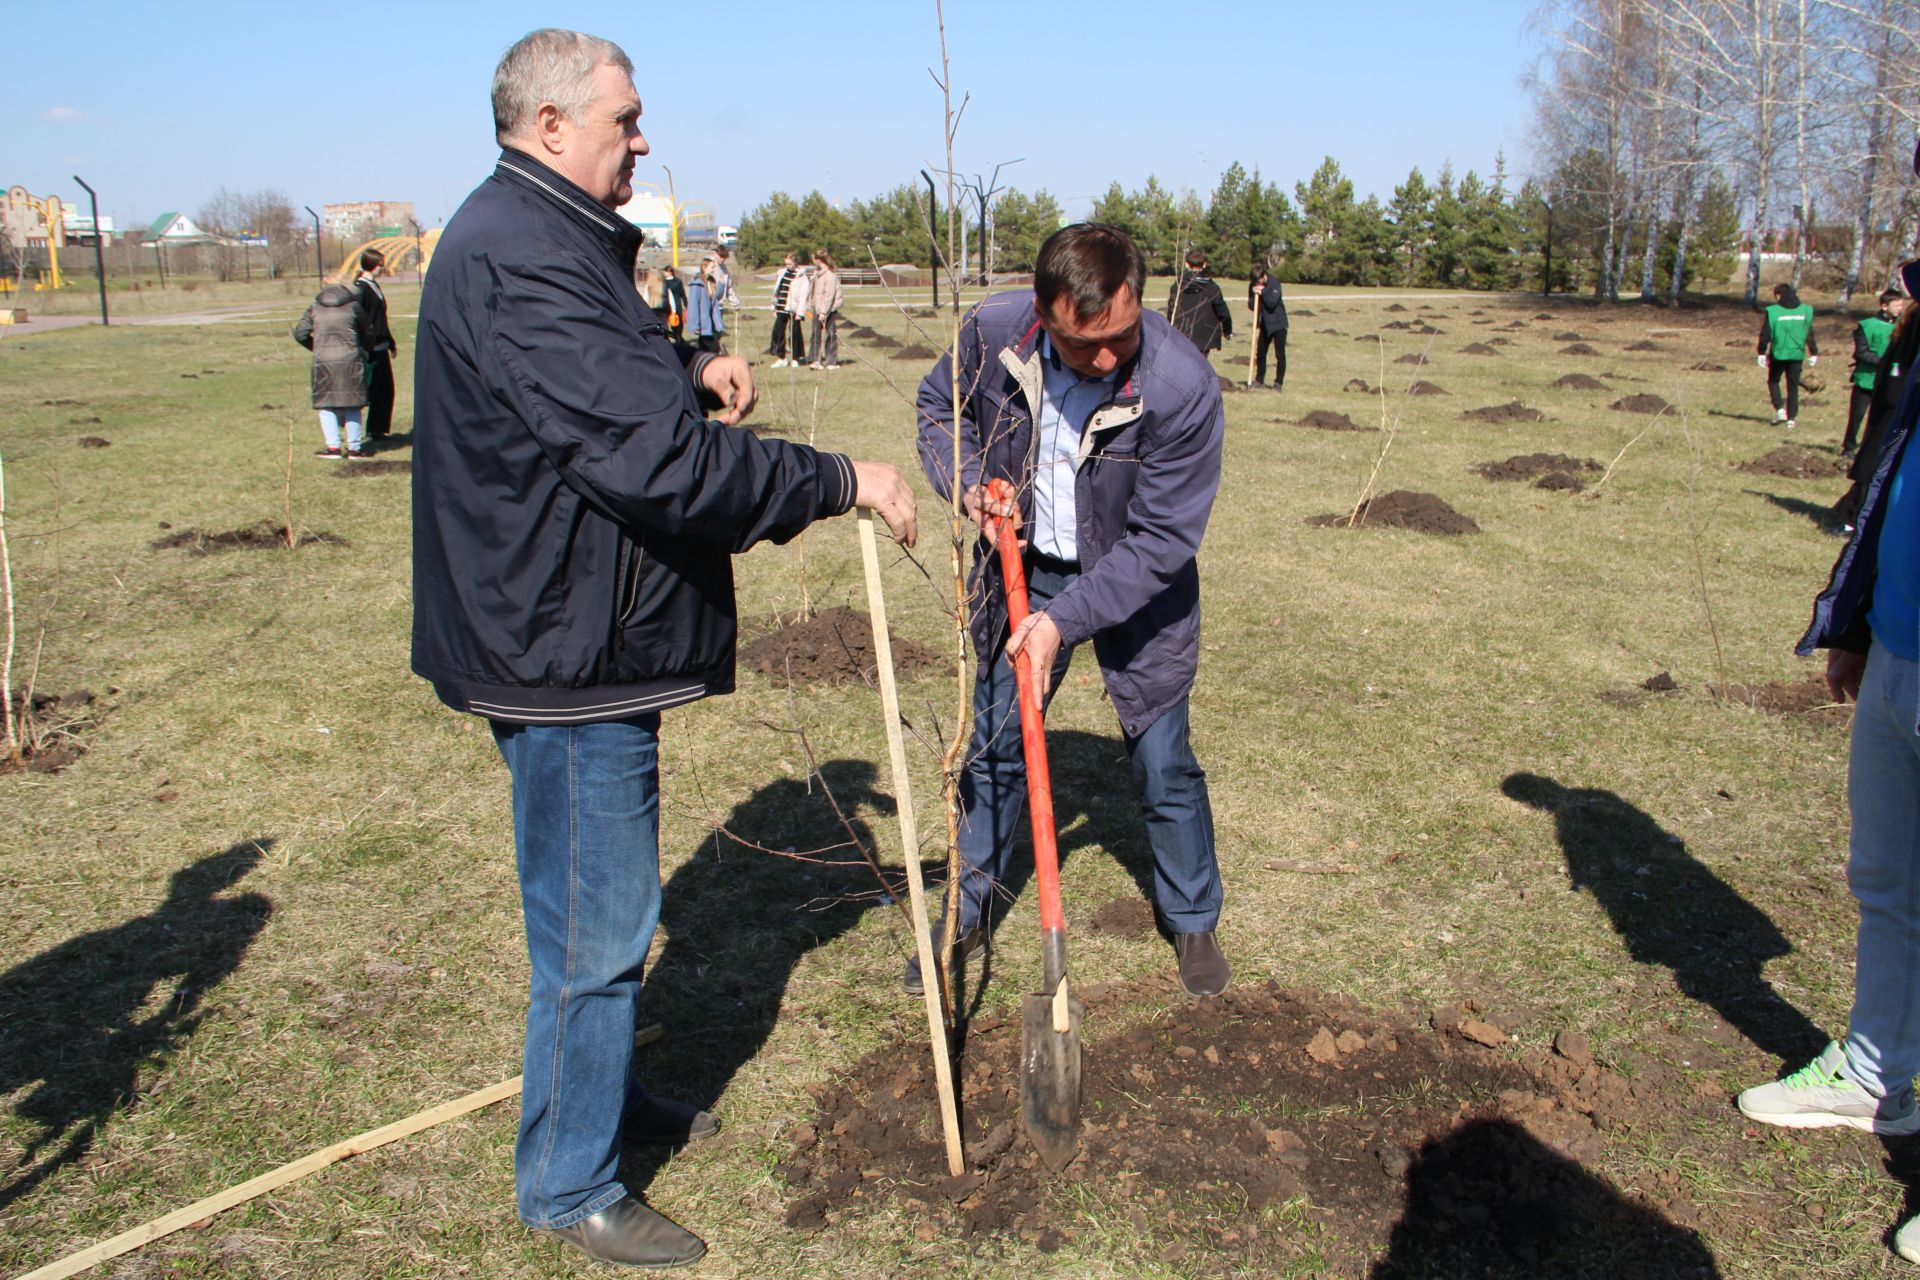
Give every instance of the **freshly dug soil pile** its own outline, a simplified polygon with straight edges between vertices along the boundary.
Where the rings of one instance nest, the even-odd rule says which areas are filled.
[[[1418,335],[1438,335],[1443,334],[1444,330],[1437,328],[1423,322],[1410,328],[1409,332]]]
[[[789,1153],[776,1169],[790,1190],[785,1225],[804,1232],[893,1207],[931,1231],[1051,1253],[1084,1239],[1091,1251],[1116,1228],[1183,1274],[1293,1275],[1297,1263],[1333,1275],[1690,1276],[1712,1274],[1712,1258],[1684,1222],[1698,1219],[1693,1205],[1619,1190],[1581,1168],[1606,1152],[1606,1137],[1656,1103],[1647,1084],[1631,1083],[1595,1059],[1583,1036],[1562,1031],[1553,1050],[1506,1058],[1507,1031],[1479,1012],[1451,1007],[1427,1017],[1370,1013],[1349,998],[1267,985],[1128,1019],[1152,994],[1135,986],[1082,988],[1087,1005],[1079,1155],[1057,1175],[1041,1165],[1020,1127],[1021,1026],[991,1014],[971,1024],[956,1072],[968,1173],[947,1178],[925,1044],[888,1043],[859,1061],[845,1079],[812,1087],[818,1110],[786,1131]],[[1259,1210],[1293,1201],[1306,1205],[1307,1227],[1261,1229]]]
[[[1468,420],[1492,423],[1525,422],[1537,422],[1546,420],[1546,415],[1539,410],[1526,406],[1519,399],[1508,403],[1481,407],[1463,412],[1462,417]]]
[[[876,333],[867,339],[868,343],[877,348],[888,350],[898,349],[902,346],[901,342],[888,335]]]
[[[1641,688],[1650,692],[1673,692],[1678,690],[1679,686],[1668,672],[1660,672],[1642,682]]]
[[[1599,472],[1603,467],[1594,459],[1577,459],[1568,455],[1538,452],[1512,456],[1504,461],[1483,463],[1470,468],[1473,472],[1489,480],[1508,481],[1535,480],[1554,474],[1572,474],[1582,472]]]
[[[21,741],[23,759],[17,764],[0,752],[0,775],[12,772],[57,773],[76,762],[87,749],[79,735],[97,724],[97,715],[91,711],[96,696],[89,690],[80,689],[62,695],[34,694],[30,706],[25,705],[25,691],[16,691],[11,698],[11,713]]]
[[[1429,363],[1427,357],[1423,354],[1415,352],[1404,354],[1394,359],[1393,363],[1400,365],[1423,365]]]
[[[1493,347],[1501,347],[1514,345],[1511,339],[1503,337],[1493,337],[1488,340],[1487,345]]]
[[[873,680],[877,669],[869,616],[841,605],[820,611],[808,620],[782,625],[742,646],[738,652],[741,663],[783,682],[790,675],[795,681],[828,684]],[[940,655],[920,644],[895,635],[891,645],[897,675],[907,679],[945,666]]]
[[[1416,381],[1409,386],[1407,394],[1414,396],[1425,396],[1446,395],[1451,394],[1437,384],[1425,381]]]
[[[1358,336],[1353,340],[1356,342],[1378,342],[1383,341],[1378,333],[1366,333]]]
[[[1316,409],[1311,411],[1298,420],[1298,425],[1322,430],[1337,431],[1374,431],[1378,428],[1355,423],[1342,413]]]
[[[1562,472],[1552,472],[1535,480],[1532,487],[1550,491],[1559,491],[1577,493],[1585,490],[1586,481],[1570,473]]]
[[[895,358],[919,360],[930,360],[938,358],[939,354],[923,345],[915,343],[900,348],[895,354]]]
[[[1660,396],[1649,393],[1638,393],[1615,401],[1609,407],[1617,411],[1637,413],[1661,413],[1673,407]]]
[[[1413,322],[1402,320],[1396,320],[1385,323],[1380,327],[1384,330],[1391,330],[1404,331],[1413,328]]]
[[[1603,690],[1599,695],[1600,700],[1618,706],[1626,707],[1637,706],[1647,701],[1650,694],[1661,694],[1675,692],[1680,687],[1667,672],[1663,671],[1649,678],[1634,688]]]
[[[287,550],[288,544],[285,526],[262,520],[250,526],[229,531],[213,533],[190,527],[153,541],[150,545],[153,550],[178,549],[201,555],[234,550]],[[303,531],[298,534],[298,546],[302,548],[318,544],[349,545],[345,539],[324,531]],[[370,465],[363,463],[342,465]]]
[[[1333,336],[1346,336],[1344,331],[1328,327],[1314,331],[1319,334]]]
[[[1316,315],[1315,311],[1306,308],[1296,307],[1290,310],[1290,316],[1301,317],[1312,317]]]
[[[1540,321],[1550,321],[1557,318],[1551,313],[1537,313],[1534,319]]]
[[[1576,342],[1560,349],[1557,354],[1579,356],[1597,356],[1601,352],[1584,342]]]
[[[368,476],[411,473],[411,464],[409,460],[389,460],[358,461],[336,469],[334,473],[337,478],[362,478]]]
[[[1589,375],[1581,373],[1569,373],[1562,376],[1549,385],[1555,388],[1575,390],[1604,391],[1611,389],[1607,384]]]
[[[1219,376],[1218,381],[1220,390],[1224,394],[1240,393],[1251,390],[1240,381],[1223,376]]]
[[[68,419],[68,425],[95,425],[99,424],[103,421],[101,417],[97,415],[86,415]]]
[[[1642,340],[1628,345],[1624,350],[1640,352],[1662,352],[1668,349],[1650,340]]]
[[[1753,460],[1736,464],[1734,469],[1751,474],[1808,479],[1830,479],[1845,476],[1846,468],[1839,460],[1793,446],[1780,446]]]
[[[1363,379],[1356,378],[1348,380],[1343,389],[1348,392],[1356,392],[1370,394],[1375,390]]]
[[[95,436],[83,436],[78,439],[78,446],[87,449],[97,449],[110,447],[111,442],[103,437]]]
[[[1499,353],[1496,348],[1484,343],[1474,342],[1463,348],[1461,353],[1480,356],[1497,356]]]
[[[1405,312],[1409,308],[1398,302],[1394,302],[1385,308],[1385,311],[1395,313]]]
[[[1692,371],[1713,372],[1726,372],[1729,367],[1712,361],[1703,360],[1687,367]]]
[[[1576,331],[1567,330],[1553,335],[1551,340],[1565,342],[1578,342],[1584,340],[1583,335]]]
[[[1723,688],[1708,686],[1713,695],[1731,703],[1750,707],[1771,715],[1803,717],[1821,723],[1845,723],[1851,720],[1851,704],[1836,704],[1821,677],[1810,677],[1801,681],[1777,681],[1754,684],[1731,684]]]
[[[1137,896],[1129,896],[1110,900],[1098,907],[1088,922],[1092,932],[1127,938],[1143,940],[1153,935],[1156,930],[1153,908],[1146,900]]]
[[[1458,512],[1442,499],[1434,494],[1397,490],[1375,497],[1364,503],[1358,519],[1352,527],[1383,527],[1404,528],[1417,532],[1452,535],[1481,532],[1474,521]],[[1339,512],[1309,518],[1305,523],[1318,527],[1348,528],[1349,513]]]

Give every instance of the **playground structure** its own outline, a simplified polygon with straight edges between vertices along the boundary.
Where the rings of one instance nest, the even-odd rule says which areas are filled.
[[[633,182],[634,194],[618,211],[625,219],[643,232],[649,245],[667,244],[670,254],[669,264],[677,268],[681,265],[681,248],[684,243],[719,243],[719,227],[717,216],[711,206],[703,202],[680,202],[673,190],[670,173],[668,190],[664,192],[655,183]]]
[[[57,195],[36,198],[18,185],[8,189],[0,200],[0,234],[12,241],[16,248],[38,247],[35,242],[43,237],[49,260],[48,272],[33,284],[34,291],[61,289],[65,283],[60,271],[58,252],[65,238],[64,203]],[[0,276],[0,294],[10,294],[17,288],[15,279]]]
[[[414,269],[425,274],[442,231],[438,226],[424,230],[420,235],[389,235],[377,236],[358,245],[347,252],[338,269],[328,278],[335,283],[348,284],[356,277],[361,254],[369,250],[377,250],[385,257],[387,272],[394,273]]]

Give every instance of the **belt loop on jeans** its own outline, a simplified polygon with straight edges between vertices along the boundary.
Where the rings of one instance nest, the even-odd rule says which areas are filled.
[[[1063,560],[1034,550],[1029,547],[1025,557],[1028,567],[1042,569],[1055,574],[1076,574],[1081,570],[1078,561]]]

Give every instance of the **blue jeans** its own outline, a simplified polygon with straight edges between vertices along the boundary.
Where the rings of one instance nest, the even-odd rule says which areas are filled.
[[[1852,822],[1847,879],[1860,907],[1855,998],[1845,1045],[1847,1074],[1876,1097],[1909,1090],[1920,1065],[1920,819],[1920,737],[1916,737],[1916,664],[1893,655],[1876,640],[1872,645],[1853,721],[1848,774],[1848,793]]]
[[[1155,906],[1169,929],[1175,933],[1211,931],[1217,926],[1223,896],[1205,775],[1190,749],[1188,703],[1184,697],[1136,738],[1122,734],[1154,864]],[[1003,879],[1026,799],[1026,775],[1018,716],[1017,677],[1001,646],[980,661],[973,698],[975,722],[968,760],[958,788],[963,817],[958,841],[963,859],[961,930],[970,929],[982,919],[986,899]],[[1030,562],[1027,568],[1030,606],[1037,611],[1078,577]],[[1068,671],[1072,650],[1064,646],[1057,657],[1048,702]]]
[[[532,975],[524,1054],[520,1128],[515,1153],[516,1198],[520,1219],[534,1228],[563,1228],[620,1200],[628,1193],[617,1177],[622,1110],[643,1095],[631,1078],[635,1024],[644,962],[660,916],[661,894],[658,860],[658,714],[625,721],[566,726],[493,725],[495,740],[512,776],[515,844]]]

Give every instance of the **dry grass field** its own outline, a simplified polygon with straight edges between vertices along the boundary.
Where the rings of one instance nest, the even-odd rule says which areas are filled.
[[[646,1003],[667,1034],[645,1052],[655,1087],[714,1103],[724,1134],[668,1157],[634,1153],[633,1184],[712,1243],[698,1274],[716,1276],[1899,1275],[1886,1235],[1915,1205],[1920,1149],[1852,1133],[1763,1133],[1741,1122],[1731,1096],[1814,1053],[1847,1019],[1854,912],[1844,881],[1846,712],[1790,689],[1819,670],[1791,653],[1841,541],[1824,514],[1846,481],[1738,470],[1784,443],[1834,462],[1846,398],[1835,360],[1791,436],[1770,424],[1747,311],[1295,288],[1287,389],[1227,393],[1226,474],[1202,556],[1206,642],[1192,720],[1218,823],[1235,998],[1197,1009],[1171,985],[1172,952],[1134,914],[1145,855],[1113,717],[1084,653],[1050,715],[1074,971],[1089,993],[1090,1153],[1061,1180],[1039,1179],[976,1118],[982,1179],[940,1187],[920,1007],[897,989],[908,936],[857,861],[782,858],[842,841],[823,783],[888,865],[901,862],[877,692],[864,683],[797,684],[743,669],[737,694],[668,713],[663,729],[665,914]],[[299,304],[222,324],[72,329],[0,339],[0,435],[21,639],[14,663],[85,752],[61,771],[0,774],[0,1273],[18,1274],[317,1148],[517,1073],[525,984],[505,774],[483,723],[447,712],[409,671],[409,490],[404,468],[319,461],[304,354],[286,336]],[[345,1164],[103,1266],[110,1277],[591,1275],[585,1259],[527,1233],[512,1216],[510,1101]],[[766,368],[766,313],[752,313],[736,346],[757,354],[761,428],[916,470],[909,398],[928,361],[856,335],[839,373]],[[740,559],[740,613],[755,633],[809,605],[865,607],[855,527],[844,519]],[[1007,910],[974,1016],[970,1110],[991,1120],[1010,1010],[1038,973],[1032,891]],[[921,549],[882,555],[895,634],[946,653],[944,523],[923,483]],[[1433,495],[1479,527],[1466,535],[1308,523],[1394,491]],[[878,290],[852,290],[851,320],[898,344],[937,345],[945,318],[902,316]],[[951,729],[953,674],[940,670],[903,683],[904,714],[927,742]],[[1567,456],[1582,490],[1484,478],[1474,468],[1537,452]],[[227,549],[178,536],[280,524],[290,506],[299,547]],[[395,288],[403,438],[377,461],[404,463],[415,291]],[[943,831],[933,753],[910,743],[921,832]],[[870,1148],[859,1120],[886,1114],[904,1127]],[[1244,330],[1215,365],[1245,379]],[[1664,413],[1610,408],[1628,396],[1660,396]],[[1300,426],[1317,409],[1371,430]],[[1830,350],[1845,350],[1843,319],[1820,319]]]

